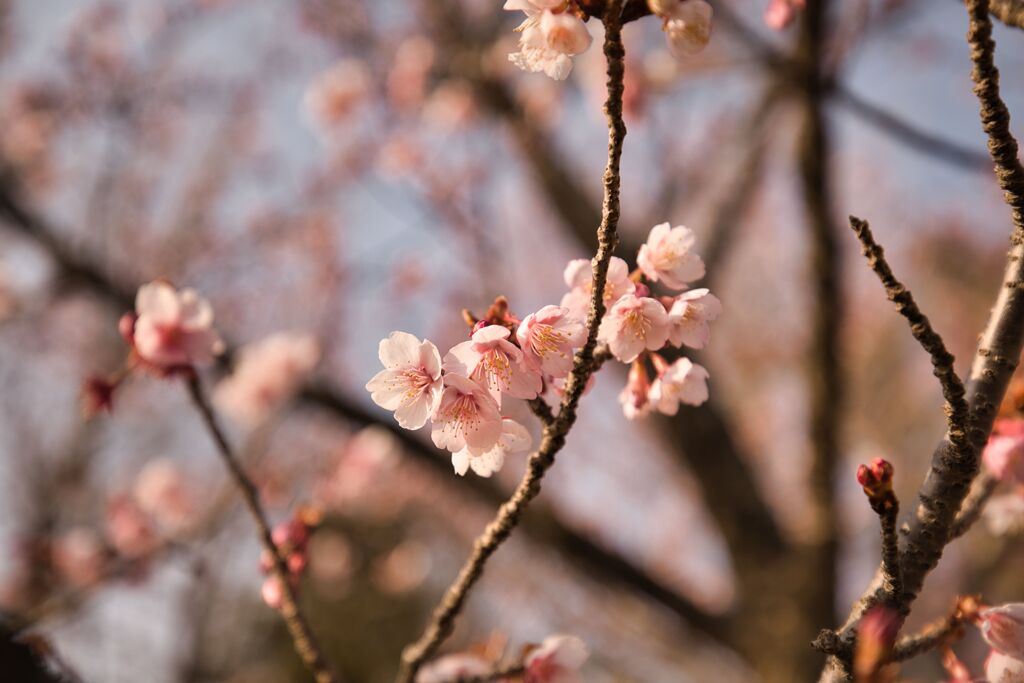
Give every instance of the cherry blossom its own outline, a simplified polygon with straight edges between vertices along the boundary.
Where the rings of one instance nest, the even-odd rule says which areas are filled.
[[[703,50],[709,42],[712,25],[713,8],[703,0],[685,0],[677,5],[666,19],[663,27],[666,34],[669,49],[678,58],[686,58],[697,54]]]
[[[795,17],[797,12],[805,7],[807,0],[769,0],[764,17],[765,24],[770,28],[780,30],[790,25]]]
[[[136,298],[136,318],[131,329],[131,338],[136,352],[141,359],[161,369],[168,370],[195,365],[209,365],[224,349],[224,343],[213,328],[213,313],[211,305],[193,289],[176,290],[171,284],[161,281],[154,281],[139,288]]]
[[[306,92],[303,103],[305,110],[313,123],[323,129],[330,129],[349,117],[368,95],[372,81],[368,68],[364,63],[356,59],[348,58],[340,61],[313,80]]]
[[[252,428],[261,423],[275,410],[288,400],[319,361],[320,349],[317,340],[310,335],[294,332],[284,332],[271,335],[258,342],[245,346],[239,351],[237,364],[232,374],[218,385],[214,394],[214,401],[219,409],[240,424]]]
[[[133,496],[139,507],[162,530],[173,534],[186,528],[194,519],[195,507],[188,485],[178,465],[168,458],[157,458],[146,463],[136,479],[132,491]]]
[[[987,683],[1021,683],[1024,679],[1024,661],[1020,660],[996,650],[992,650],[986,660],[985,665],[986,679]]]
[[[651,386],[646,367],[640,358],[631,365],[626,386],[620,394],[619,400],[622,405],[625,418],[632,420],[644,416],[650,412],[651,406],[649,394]]]
[[[999,480],[1013,480],[1024,483],[1024,420],[1015,418],[1003,418],[996,421],[992,434],[983,451],[983,461],[988,470]]]
[[[581,321],[572,315],[567,307],[548,305],[536,312],[525,317],[517,331],[517,338],[527,363],[545,375],[557,378],[565,377],[572,369],[574,349],[582,345],[585,338],[585,328]]]
[[[704,264],[700,257],[691,252],[695,239],[693,232],[684,226],[671,227],[667,222],[655,226],[650,232],[646,243],[640,247],[637,261],[640,268],[646,277],[655,282],[661,281],[665,286],[678,290],[687,288],[689,282],[703,277],[705,270]],[[688,4],[696,0],[688,0]]]
[[[592,39],[583,20],[569,12],[557,12],[551,11],[564,3],[547,0],[507,0],[503,8],[511,11],[522,10],[528,17],[516,30],[520,33],[519,52],[509,54],[509,60],[522,70],[530,72],[542,72],[556,80],[565,80],[572,70],[572,56],[585,52],[591,45]]]
[[[528,450],[532,443],[532,439],[528,431],[524,426],[509,418],[502,418],[502,431],[497,443],[490,449],[481,453],[473,453],[468,447],[452,454],[452,462],[454,471],[462,477],[470,467],[478,476],[487,477],[500,470],[508,453],[522,452]]]
[[[487,388],[473,380],[451,372],[443,377],[444,387],[433,415],[432,440],[437,447],[449,450],[454,453],[466,448],[475,453],[484,453],[496,445],[502,433],[502,421],[497,403]]]
[[[650,403],[660,412],[667,415],[676,415],[680,403],[695,406],[702,404],[708,399],[709,394],[707,386],[708,373],[705,368],[685,358],[680,358],[665,369],[653,383],[650,390]]]
[[[441,395],[441,364],[439,352],[434,344],[427,340],[421,341],[410,333],[395,331],[379,343],[379,357],[385,368],[374,376],[366,385],[373,401],[382,408],[395,411],[395,417],[401,427],[408,429],[418,429],[424,425],[437,406]]]
[[[980,620],[979,625],[983,637],[994,650],[1024,661],[1024,603],[1010,603],[995,607],[982,609],[979,613]]]
[[[487,387],[500,407],[502,393],[506,393],[515,398],[526,399],[536,398],[542,387],[541,375],[525,363],[523,352],[508,339],[512,333],[508,328],[498,325],[488,325],[475,330],[470,341],[461,343],[452,348],[444,358],[443,371],[468,377]]]
[[[526,683],[582,683],[579,670],[590,654],[584,642],[575,636],[563,635],[555,635],[545,639],[541,645],[530,652],[524,660],[526,669],[524,678]]]
[[[568,264],[564,272],[564,280],[571,291],[562,297],[561,306],[569,309],[571,315],[584,322],[589,314],[592,290],[592,263],[586,259],[575,259]],[[624,295],[635,293],[636,285],[630,278],[629,268],[626,262],[618,257],[612,257],[609,263],[603,299],[605,305],[609,307]]]
[[[720,301],[705,288],[685,292],[674,299],[668,308],[670,325],[669,341],[674,347],[684,345],[697,349],[704,349],[710,338],[710,322],[716,320],[722,309]]]
[[[622,362],[633,362],[643,350],[657,350],[664,346],[669,336],[669,317],[663,305],[655,299],[628,294],[622,297],[609,309],[598,330],[598,338],[608,344],[611,353]]]
[[[105,548],[98,534],[92,529],[85,527],[75,527],[63,533],[54,540],[52,547],[52,559],[55,568],[68,583],[77,587],[84,587],[94,584],[102,577],[105,560]]]

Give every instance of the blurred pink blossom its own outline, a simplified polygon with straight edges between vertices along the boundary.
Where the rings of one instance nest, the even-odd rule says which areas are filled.
[[[136,319],[132,334],[135,350],[144,361],[165,370],[196,365],[209,365],[224,349],[224,343],[213,328],[213,313],[211,305],[193,289],[176,290],[172,285],[162,281],[154,281],[139,288],[136,299]]]
[[[243,347],[238,354],[238,362],[232,374],[218,385],[214,394],[214,401],[218,408],[240,424],[250,428],[257,426],[291,397],[320,360],[320,347],[315,337],[297,332],[282,332],[270,336],[258,342]]]
[[[530,652],[525,659],[525,683],[583,683],[579,670],[590,654],[584,642],[575,636],[565,635],[554,635],[545,639],[541,645]]]

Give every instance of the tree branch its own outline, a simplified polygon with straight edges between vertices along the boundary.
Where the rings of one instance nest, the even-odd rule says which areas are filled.
[[[956,516],[978,471],[981,450],[989,433],[1024,344],[1024,171],[1018,157],[1018,145],[1009,128],[1009,113],[999,93],[999,73],[994,63],[995,44],[991,37],[992,27],[988,0],[967,0],[969,20],[968,40],[973,68],[974,91],[979,101],[982,126],[989,139],[989,151],[994,163],[996,176],[1012,215],[1013,231],[1003,282],[978,348],[967,387],[972,421],[963,448],[958,448],[948,433],[933,454],[931,467],[919,493],[920,502],[911,520],[905,548],[900,557],[904,586],[899,606],[902,613],[906,613],[919,592],[928,573],[936,566],[951,535]],[[828,681],[849,680],[849,659],[860,611],[858,605],[842,631],[843,653],[837,658],[831,658],[821,680]]]
[[[589,378],[602,364],[595,356],[598,328],[606,309],[603,299],[609,263],[617,242],[617,227],[619,216],[620,162],[626,129],[622,116],[622,106],[624,70],[624,50],[621,34],[621,1],[608,0],[604,16],[604,52],[607,62],[607,96],[605,111],[608,124],[608,158],[603,180],[604,190],[601,222],[597,230],[598,246],[593,262],[593,284],[585,343],[575,356],[572,370],[568,376],[559,412],[554,421],[545,425],[540,449],[530,458],[525,476],[513,495],[499,510],[497,515],[474,545],[474,550],[437,608],[421,638],[403,651],[401,668],[396,683],[411,683],[418,669],[438,648],[451,632],[469,591],[481,576],[486,562],[509,536],[529,502],[539,494],[543,476],[552,465],[577,417],[577,407]]]
[[[874,239],[868,223],[860,218],[850,216],[850,225],[862,246],[862,252],[871,268],[880,280],[890,301],[894,302],[897,312],[909,322],[912,335],[930,356],[934,374],[939,380],[945,401],[945,412],[947,419],[947,428],[954,443],[962,443],[966,438],[969,416],[969,410],[965,396],[965,388],[954,368],[955,357],[948,351],[942,338],[932,327],[929,320],[920,310],[911,293],[895,276],[884,255],[884,250]]]
[[[311,628],[299,605],[297,595],[290,579],[286,561],[273,540],[271,529],[259,498],[258,490],[239,462],[219,425],[197,375],[193,371],[187,378],[187,386],[190,398],[203,420],[231,477],[242,494],[245,503],[257,527],[259,540],[263,550],[274,560],[270,570],[282,588],[280,612],[291,636],[297,653],[313,674],[316,683],[335,683],[339,681],[326,660]]]

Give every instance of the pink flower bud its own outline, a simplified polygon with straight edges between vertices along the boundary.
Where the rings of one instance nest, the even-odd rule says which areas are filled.
[[[261,596],[264,602],[272,609],[277,610],[281,608],[283,601],[283,589],[279,580],[275,576],[271,576],[264,580],[261,589]]]

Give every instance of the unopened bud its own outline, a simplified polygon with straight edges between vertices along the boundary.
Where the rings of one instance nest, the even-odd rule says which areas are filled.
[[[894,469],[891,463],[881,458],[876,458],[869,464],[860,466],[857,471],[857,478],[875,511],[880,512],[889,506],[896,503],[892,485],[893,481]]]
[[[858,630],[853,666],[856,682],[873,683],[883,680],[879,675],[882,668],[890,657],[900,625],[898,613],[893,609],[879,605],[868,610],[862,618]]]
[[[134,347],[134,334],[136,322],[138,317],[133,311],[125,314],[119,319],[118,326],[118,330],[123,339],[130,345]]]

